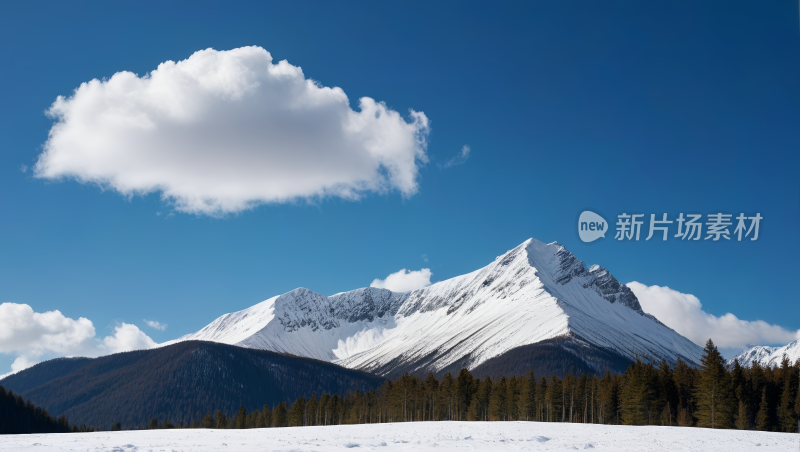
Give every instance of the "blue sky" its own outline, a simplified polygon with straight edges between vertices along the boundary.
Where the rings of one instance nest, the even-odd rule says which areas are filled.
[[[540,2],[506,3],[432,2],[365,3],[295,2],[290,4],[181,2],[100,3],[4,3],[0,8],[3,95],[0,109],[0,303],[29,304],[35,312],[58,310],[69,318],[88,317],[102,338],[122,322],[135,324],[158,343],[195,331],[218,316],[301,286],[327,295],[364,286],[401,269],[431,269],[434,282],[475,270],[530,237],[560,242],[587,264],[600,263],[621,281],[663,286],[698,297],[706,312],[717,317],[729,312],[746,321],[762,320],[791,331],[800,329],[797,283],[800,212],[798,129],[800,118],[800,43],[797,2],[769,2]],[[127,70],[142,76],[167,60],[180,61],[203,49],[229,50],[245,46],[261,46],[277,61],[286,59],[324,87],[341,87],[356,112],[363,95],[383,102],[410,122],[409,109],[424,113],[430,122],[425,163],[417,163],[416,192],[405,196],[396,189],[364,192],[358,200],[329,197],[274,203],[220,216],[181,212],[157,193],[128,196],[92,184],[37,178],[32,171],[55,120],[44,113],[59,96],[71,96],[79,84]],[[764,217],[758,241],[616,242],[608,238],[588,245],[579,241],[574,223],[584,209],[600,212],[612,223],[618,213],[759,213]],[[464,164],[445,166],[466,144],[471,151]],[[0,354],[0,373],[6,372],[16,354]],[[143,318],[168,324],[163,332],[145,326]]]

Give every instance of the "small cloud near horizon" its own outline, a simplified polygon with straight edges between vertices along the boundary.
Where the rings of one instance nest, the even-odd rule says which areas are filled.
[[[762,345],[785,345],[800,338],[800,330],[794,331],[760,320],[750,321],[740,319],[730,312],[718,317],[703,310],[700,300],[692,294],[685,294],[665,286],[648,286],[635,281],[626,284],[633,292],[639,301],[643,310],[698,345],[703,346],[710,337],[716,346],[729,357],[753,344]]]
[[[2,303],[0,307],[0,340],[0,353],[15,354],[16,358],[11,365],[10,372],[0,376],[0,379],[25,369],[47,359],[68,356],[81,356],[94,357],[127,351],[151,348],[157,344],[136,326],[122,322],[116,324],[112,333],[101,339],[97,337],[93,323],[85,317],[74,319],[65,316],[57,310],[40,313],[34,311],[28,304]]]
[[[432,273],[427,267],[417,271],[410,271],[406,269],[402,269],[389,275],[384,279],[375,279],[370,285],[370,287],[382,288],[390,290],[394,292],[406,292],[423,288],[431,284],[430,280]]]
[[[166,330],[167,326],[167,324],[156,321],[143,319],[146,325],[152,328],[157,330],[162,331]]]

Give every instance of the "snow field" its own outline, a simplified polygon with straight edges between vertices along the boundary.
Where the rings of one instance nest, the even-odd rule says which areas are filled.
[[[717,451],[724,452],[751,451],[800,451],[800,435],[768,432],[649,426],[643,427],[527,422],[417,422],[406,423],[238,430],[155,430],[66,434],[8,435],[0,437],[0,451],[111,451],[115,452],[232,451],[317,451],[322,452],[352,450],[397,451],[559,451],[589,450],[596,451]]]

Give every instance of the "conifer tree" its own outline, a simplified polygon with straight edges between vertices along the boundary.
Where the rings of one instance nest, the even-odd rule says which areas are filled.
[[[471,400],[470,403],[467,414],[467,421],[480,421],[479,405],[478,398],[478,392],[476,391]]]
[[[676,363],[674,375],[678,401],[678,406],[677,421],[678,425],[685,426],[693,425],[694,421],[695,402],[696,370],[688,366],[684,361],[679,358]]]
[[[547,407],[548,386],[546,377],[542,377],[539,384],[537,386],[537,420],[541,422],[548,420],[547,415],[548,412]]]
[[[439,420],[436,416],[436,411],[437,407],[436,402],[438,395],[439,383],[431,371],[429,373],[424,383],[424,390],[427,401],[429,414],[427,418],[431,420]]]
[[[207,413],[203,418],[200,425],[202,429],[203,428],[208,429],[213,428],[216,426],[216,422],[214,418],[212,417],[210,413]]]
[[[519,403],[520,397],[519,380],[513,375],[508,381],[507,387],[506,406],[506,420],[519,420]]]
[[[672,370],[666,361],[662,359],[658,372],[658,388],[656,398],[654,405],[654,412],[661,413],[660,417],[661,425],[672,426],[675,420],[675,413],[677,401],[675,384]]]
[[[730,426],[731,402],[730,375],[725,371],[724,360],[711,339],[709,339],[704,349],[704,354],[701,360],[700,376],[695,394],[698,404],[696,415],[700,426],[712,428],[726,428]]]
[[[785,432],[793,433],[798,431],[797,418],[794,408],[798,385],[798,372],[797,368],[793,366],[787,356],[784,354],[781,365],[781,374],[783,382],[779,406],[777,411],[778,415],[779,430]]]
[[[288,411],[288,426],[303,426],[304,422],[306,405],[305,400],[301,395],[291,406]]]
[[[737,417],[735,424],[736,428],[742,430],[749,430],[750,426],[751,412],[750,414],[749,402],[744,394],[744,383],[736,388],[738,403]]]
[[[272,415],[272,422],[274,427],[287,427],[287,408],[285,402],[280,402],[274,409]]]
[[[319,408],[320,412],[320,421],[319,425],[325,426],[330,425],[330,399],[330,395],[326,392],[321,396]],[[384,395],[389,394],[385,386],[383,391],[382,391]]]
[[[247,414],[246,410],[244,406],[240,406],[240,408],[236,416],[235,423],[235,429],[243,429],[247,428]]]
[[[653,397],[653,383],[656,379],[652,367],[637,359],[625,372],[625,382],[620,396],[622,420],[625,425],[645,425],[651,422],[650,410]]]
[[[490,420],[489,406],[493,387],[493,383],[490,377],[486,376],[481,382],[475,395],[476,409],[475,409],[477,420],[486,421]]]
[[[584,373],[579,377],[576,400],[578,402],[580,410],[576,411],[576,416],[579,417],[579,422],[586,423],[589,415],[588,410],[589,399],[588,401],[589,378],[588,374]]]
[[[553,376],[547,388],[549,393],[547,397],[548,405],[548,421],[553,422],[562,422],[564,411],[563,398],[564,400],[563,382],[557,377]]]
[[[257,428],[261,428],[264,426],[259,425],[262,418],[257,408],[250,412],[247,416],[247,423],[246,428],[250,429]]]
[[[444,376],[439,386],[440,400],[441,411],[443,414],[440,419],[453,420],[453,402],[455,386],[455,380],[449,371]]]
[[[744,375],[744,371],[737,358],[735,359],[731,373],[731,387],[733,391],[732,407],[734,408],[734,424],[737,429],[745,430],[748,429],[750,422],[750,416],[749,401],[750,397],[747,390],[747,381]]]
[[[264,423],[264,417],[262,412],[261,411],[260,413],[258,409],[254,409],[250,414],[253,418],[252,423],[252,428],[256,428],[258,429],[267,427]]]
[[[490,400],[490,408],[489,406],[491,420],[499,421],[503,421],[507,420],[507,408],[508,386],[508,381],[504,375],[493,388]]]
[[[265,404],[262,409],[261,414],[262,419],[261,423],[265,428],[272,427],[272,411],[269,406]]]
[[[307,414],[307,425],[319,425],[318,422],[319,422],[318,418],[319,404],[316,392],[314,392],[307,402],[306,410]]]
[[[769,408],[767,398],[766,386],[764,386],[762,390],[762,395],[760,404],[758,412],[756,418],[756,429],[763,431],[767,431],[771,429],[770,421],[769,416]]]
[[[217,422],[216,428],[219,429],[224,429],[228,428],[228,423],[227,418],[224,413],[220,410],[218,410],[216,414]]]
[[[332,425],[338,425],[342,423],[342,399],[338,394],[334,394],[329,403],[331,416],[330,423]]]
[[[800,359],[799,357],[795,364],[794,369],[798,378],[798,385],[796,388],[796,394],[794,406],[795,416],[800,420]]]
[[[156,418],[153,418],[148,422],[147,427],[148,430],[157,429],[159,426],[159,424]]]
[[[524,414],[526,421],[537,420],[535,414],[536,410],[537,392],[537,387],[534,370],[529,370],[525,383],[526,387],[524,402]]]
[[[475,390],[473,387],[474,383],[474,378],[470,372],[466,368],[462,368],[459,373],[456,379],[455,396],[455,408],[456,406],[455,420],[464,420],[466,417],[466,413],[469,406],[469,403]]]
[[[590,410],[591,414],[589,422],[593,424],[597,422],[598,417],[596,417],[597,413],[597,405],[594,403],[598,395],[599,383],[599,379],[595,374],[591,381],[591,391]]]
[[[781,397],[781,401],[778,410],[779,419],[778,417],[780,431],[791,433],[797,432],[797,420],[795,417],[794,410],[792,406],[791,389],[789,385],[785,384]]]
[[[564,414],[562,418],[562,422],[573,422],[574,396],[574,390],[576,383],[574,375],[570,373],[566,375],[563,381],[562,400],[565,405],[564,408]]]

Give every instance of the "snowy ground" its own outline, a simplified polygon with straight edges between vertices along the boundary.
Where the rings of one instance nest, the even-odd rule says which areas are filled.
[[[23,435],[0,436],[0,451],[113,451],[117,452],[150,451],[156,452],[185,451],[335,451],[347,449],[387,451],[431,450],[500,451],[567,451],[588,449],[598,451],[800,451],[800,435],[746,431],[659,427],[636,427],[524,422],[433,422],[293,428],[236,430],[162,430],[73,434]]]

